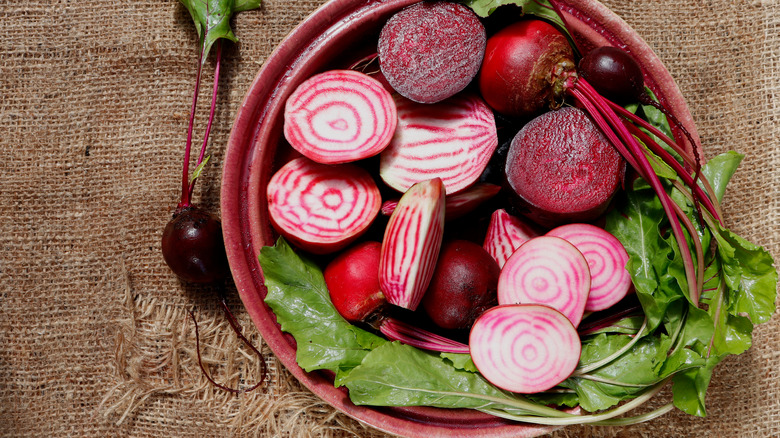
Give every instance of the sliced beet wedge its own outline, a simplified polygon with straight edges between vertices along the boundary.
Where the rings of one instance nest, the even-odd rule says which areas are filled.
[[[440,178],[434,178],[414,185],[402,196],[388,222],[382,245],[379,274],[380,278],[380,287],[389,303],[411,310],[416,309],[430,283],[441,247],[443,236],[445,201],[445,188]]]
[[[267,189],[269,216],[272,224],[276,230],[296,246],[316,254],[330,253],[342,249],[366,231],[377,215],[381,205],[381,197],[378,187],[368,172],[357,166],[349,164],[329,165],[317,163],[305,157],[299,157],[287,163],[275,173],[269,182]]]
[[[307,157],[319,163],[333,164],[355,161],[378,154],[389,144],[397,124],[396,108],[390,93],[379,81],[363,73],[352,70],[331,70],[314,76],[302,83],[287,100],[284,115],[284,134],[291,146]]]
[[[415,183],[438,177],[442,179],[448,194],[452,195],[470,186],[478,180],[498,144],[497,130],[493,113],[480,97],[472,93],[462,93],[436,104],[420,104],[394,94],[398,115],[398,126],[394,137],[389,146],[380,154],[380,176],[387,185],[400,192],[404,192]]]
[[[533,228],[518,218],[509,214],[503,209],[498,209],[492,214],[483,245],[483,248],[495,259],[501,268],[517,248],[527,241],[539,235]]]
[[[549,236],[540,236],[527,241],[518,248],[503,266],[498,282],[498,304],[540,304],[552,307],[565,315],[575,327],[578,326],[583,316],[591,282],[588,263],[580,251],[572,244],[561,238]]]
[[[581,345],[576,329],[564,315],[551,307],[540,305],[524,305],[501,305],[488,310],[477,319],[471,330],[469,340],[471,358],[479,371],[486,379],[498,387],[512,392],[530,394],[549,390],[563,381],[573,373],[580,359]]]

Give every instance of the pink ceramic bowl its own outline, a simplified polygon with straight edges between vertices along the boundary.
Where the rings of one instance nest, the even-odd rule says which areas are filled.
[[[257,258],[261,247],[275,243],[276,235],[269,224],[265,188],[274,171],[290,157],[290,149],[282,138],[282,119],[285,100],[299,83],[315,73],[343,63],[345,54],[353,58],[366,50],[367,41],[374,41],[384,21],[395,12],[420,0],[331,0],[316,11],[287,36],[266,61],[251,86],[237,115],[229,141],[224,167],[221,196],[221,209],[225,242],[233,276],[242,300],[255,325],[278,358],[307,388],[337,409],[380,430],[407,437],[531,437],[550,432],[551,428],[515,423],[472,411],[429,408],[377,408],[357,406],[351,403],[345,390],[334,388],[331,377],[323,373],[306,373],[295,363],[295,340],[280,331],[273,313],[263,302],[266,292]],[[561,0],[566,19],[579,44],[589,46],[613,45],[630,49],[646,71],[646,83],[667,106],[688,126],[692,126],[690,115],[678,89],[667,71],[648,46],[627,24],[601,4],[593,0]]]

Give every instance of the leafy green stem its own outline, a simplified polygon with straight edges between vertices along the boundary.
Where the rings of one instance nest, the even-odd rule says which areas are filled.
[[[637,333],[627,344],[612,354],[600,360],[578,368],[572,375],[572,377],[581,377],[608,364],[614,360],[622,356],[627,351],[631,349],[641,338],[647,325],[647,318],[645,318],[641,327]]]
[[[495,409],[481,409],[481,411],[506,419],[534,424],[560,426],[579,424],[597,424],[606,420],[610,420],[634,409],[652,399],[663,387],[669,379],[668,378],[655,385],[650,387],[634,399],[613,409],[596,414],[582,415],[567,414],[567,416],[555,418],[530,416],[524,415],[516,415]]]

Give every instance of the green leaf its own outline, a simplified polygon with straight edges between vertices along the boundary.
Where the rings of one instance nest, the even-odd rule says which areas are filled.
[[[238,41],[230,27],[230,19],[234,13],[258,8],[262,0],[179,0],[189,11],[192,18],[201,43],[201,63],[205,63],[212,46],[218,39],[224,38],[234,42]]]
[[[204,159],[195,169],[192,174],[190,178],[190,183],[191,185],[193,181],[199,177],[208,162],[210,158],[210,154],[204,158]]]
[[[554,23],[562,32],[569,33],[560,17],[556,12],[552,5],[546,0],[462,0],[462,3],[469,7],[480,17],[487,17],[497,10],[500,6],[509,5],[515,5],[521,8],[523,14],[530,14],[545,19]]]
[[[657,383],[666,376],[658,374],[667,358],[666,355],[671,345],[671,340],[665,335],[659,336],[647,336],[641,339],[626,352],[609,363],[590,373],[585,377],[571,377],[563,385],[575,389],[583,409],[591,412],[608,408],[645,390],[647,386]],[[610,356],[631,341],[631,337],[624,335],[611,335],[601,334],[584,343],[580,362],[583,366]]]
[[[361,365],[355,368],[342,382],[349,390],[350,399],[357,405],[390,406],[430,406],[448,408],[496,409],[510,412],[516,415],[528,414],[534,411],[547,413],[557,416],[560,412],[535,404],[520,396],[507,393],[493,386],[479,374],[454,368],[449,361],[444,360],[441,355],[424,351],[398,342],[386,343],[370,352]],[[531,410],[524,410],[522,406],[528,406]]]
[[[283,238],[279,239],[274,247],[263,247],[260,252],[259,259],[268,292],[264,301],[270,306],[277,318],[282,330],[293,335],[297,343],[297,363],[306,371],[324,369],[333,371],[342,375],[361,363],[367,352],[387,341],[347,322],[336,310],[330,300],[326,284],[321,270],[314,263],[297,255]]]
[[[634,187],[628,187],[622,200],[617,203],[616,207],[607,217],[606,230],[614,235],[623,245],[629,255],[629,260],[626,266],[630,273],[640,302],[648,320],[648,329],[652,330],[660,324],[668,306],[675,301],[685,297],[677,285],[677,279],[673,276],[674,271],[671,267],[674,256],[673,246],[661,233],[661,225],[665,217],[661,203],[653,191],[645,186],[643,180],[638,180]]]
[[[733,151],[730,151],[712,158],[702,168],[702,173],[708,180],[712,186],[718,200],[721,201],[725,193],[727,184],[744,158],[744,156]]]
[[[444,352],[440,355],[447,360],[457,369],[472,372],[479,372],[472,360],[470,355],[468,354],[448,353]]]
[[[777,289],[778,274],[772,256],[763,248],[753,244],[741,237],[717,224],[717,230],[715,234],[718,244],[718,253],[722,261],[722,273],[729,291],[728,300],[731,315],[746,314],[754,324],[766,322],[774,314]]]

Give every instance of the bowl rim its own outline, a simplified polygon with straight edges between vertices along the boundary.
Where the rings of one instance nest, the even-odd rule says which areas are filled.
[[[281,132],[277,122],[285,100],[294,86],[313,72],[313,65],[321,66],[324,57],[332,52],[334,43],[353,30],[370,28],[389,14],[420,0],[330,0],[318,8],[292,30],[266,59],[250,86],[235,116],[225,155],[220,197],[224,240],[233,278],[242,301],[255,326],[278,359],[306,387],[330,405],[349,416],[384,432],[407,437],[532,437],[551,432],[553,427],[523,424],[490,418],[489,426],[473,429],[486,414],[433,408],[390,408],[359,406],[352,404],[345,388],[335,388],[328,373],[303,371],[296,363],[294,339],[280,330],[271,311],[263,301],[265,290],[257,258],[261,245],[273,245],[275,234],[258,206],[266,202],[263,188],[275,159],[276,144],[266,148],[259,144],[263,138],[278,138]],[[694,138],[699,139],[689,110],[675,81],[649,45],[621,18],[597,0],[557,0],[567,21],[577,37],[594,45],[611,45],[630,50],[646,72],[646,84],[677,116],[689,129]],[[459,421],[473,423],[472,428],[450,426]]]

